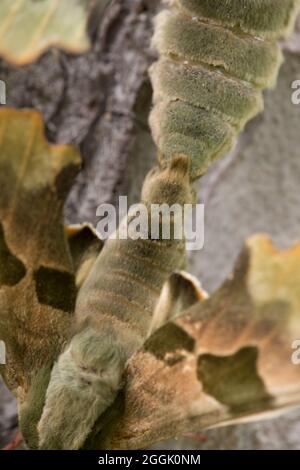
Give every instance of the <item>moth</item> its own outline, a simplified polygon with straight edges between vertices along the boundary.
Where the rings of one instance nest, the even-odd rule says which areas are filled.
[[[277,40],[290,33],[299,5],[299,0],[230,0],[226,1],[212,0],[172,0],[167,10],[163,10],[157,17],[153,45],[158,50],[160,57],[159,61],[153,65],[150,72],[154,91],[154,107],[150,117],[153,136],[159,150],[159,158],[162,165],[177,153],[187,155],[191,161],[191,178],[195,179],[204,174],[211,163],[233,147],[238,134],[244,127],[247,122],[263,109],[262,89],[274,86],[282,58]]]
[[[147,239],[133,240],[131,236],[125,240],[114,234],[105,245],[78,294],[75,312],[76,333],[54,366],[47,391],[45,405],[38,427],[40,448],[77,449],[83,445],[97,420],[114,401],[122,385],[122,377],[126,363],[135,351],[140,348],[148,335],[152,320],[152,315],[164,284],[172,272],[182,268],[185,261],[185,240],[177,240],[151,239],[150,233]],[[156,168],[151,171],[144,183],[141,200],[149,209],[149,218],[151,205],[166,203],[170,205],[190,203],[194,201],[194,193],[190,184],[188,158],[178,156],[164,169]]]
[[[32,448],[77,448],[82,446],[96,420],[115,398],[122,384],[122,377],[126,361],[143,343],[155,326],[152,315],[163,285],[171,273],[185,265],[185,240],[131,240],[110,239],[104,247],[91,228],[87,225],[64,227],[62,221],[63,203],[71,183],[79,168],[80,158],[78,151],[69,146],[52,146],[46,142],[40,113],[32,111],[19,111],[6,108],[0,111],[0,181],[2,190],[0,200],[0,339],[7,348],[7,364],[0,367],[7,384],[18,398],[21,430],[28,445]],[[156,168],[151,171],[144,184],[142,200],[148,208],[153,203],[178,201],[182,205],[195,199],[190,184],[187,158],[178,156],[167,169]]]
[[[192,181],[203,174],[211,162],[231,147],[237,134],[252,117],[263,108],[262,89],[274,85],[282,57],[276,41],[291,29],[299,1],[277,2],[227,2],[193,1],[179,0],[171,3],[170,9],[158,15],[154,44],[160,52],[160,60],[152,67],[151,74],[154,91],[154,107],[150,119],[153,135],[159,150],[159,166],[146,178],[141,199],[147,206],[155,203],[182,204],[191,202],[193,196]],[[76,333],[53,368],[42,415],[38,427],[40,448],[62,448],[75,449],[82,446],[98,420],[114,402],[121,388],[124,369],[131,356],[142,346],[148,334],[152,316],[161,290],[171,273],[181,268],[184,255],[184,246],[174,242],[118,240],[111,239],[105,246],[78,295],[76,307]]]
[[[40,143],[27,147],[21,139],[18,151],[10,146],[17,129],[20,134],[28,132],[30,142],[35,142],[36,125],[10,111],[14,115],[0,160],[4,190],[0,206],[0,218],[4,229],[0,233],[2,269],[8,259],[11,270],[0,270],[0,340],[9,332],[8,345],[9,364],[5,378],[19,398],[21,427],[30,446],[45,449],[73,449],[97,446],[120,448],[141,446],[167,434],[230,421],[245,414],[292,405],[298,401],[299,373],[294,369],[287,369],[288,388],[282,392],[276,375],[262,369],[268,385],[263,384],[257,354],[262,353],[264,365],[278,342],[285,344],[282,365],[287,357],[287,344],[299,324],[292,308],[295,303],[276,298],[277,317],[270,320],[268,298],[262,302],[246,282],[248,265],[244,262],[242,273],[208,301],[194,281],[177,272],[185,266],[184,240],[122,240],[111,238],[102,249],[90,234],[90,230],[62,228],[62,204],[80,158],[65,147],[53,150]],[[152,203],[183,204],[193,202],[195,197],[192,181],[204,173],[210,162],[228,148],[243,125],[262,108],[261,89],[274,83],[281,57],[275,41],[289,30],[298,2],[263,2],[173,1],[170,9],[158,18],[155,40],[162,57],[151,71],[154,88],[154,108],[151,118],[152,131],[160,152],[160,165],[151,171],[144,184],[141,199],[149,208]],[[234,322],[236,312],[228,300],[237,291],[240,278],[243,283],[243,301],[254,294],[252,313],[241,311],[241,322]],[[43,225],[33,232],[35,238],[24,241],[24,233],[31,232],[38,219],[45,220],[45,213],[52,215],[51,236],[43,232]],[[227,373],[225,382],[237,385],[233,398],[230,389],[220,390],[212,379],[223,371]],[[16,208],[23,212],[30,206],[35,207],[28,226],[16,217]],[[214,321],[224,334],[210,345]],[[251,379],[244,388],[245,376],[236,374],[236,363],[239,370],[247,370]],[[281,319],[291,303],[292,307],[286,325],[281,329]],[[270,350],[264,345],[274,331],[276,335]],[[121,418],[116,422],[113,410],[121,411]],[[167,411],[171,420],[167,425],[162,417]],[[255,271],[250,268],[250,280],[255,283]],[[249,248],[246,257],[257,259]],[[34,336],[24,335],[24,325]],[[232,46],[223,49],[225,38]],[[15,126],[15,119],[20,119],[20,126]],[[48,152],[52,158],[42,159]],[[3,119],[2,130],[8,124]],[[269,21],[262,20],[263,12]],[[30,253],[34,244],[35,256]]]

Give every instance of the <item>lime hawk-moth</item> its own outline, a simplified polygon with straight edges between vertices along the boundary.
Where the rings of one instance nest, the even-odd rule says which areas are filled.
[[[192,191],[190,182],[204,173],[211,161],[225,152],[232,144],[236,135],[249,119],[262,109],[262,88],[274,85],[282,56],[276,41],[291,29],[298,1],[249,1],[179,0],[171,2],[170,9],[161,13],[157,20],[154,43],[162,56],[152,68],[151,73],[154,89],[154,107],[150,120],[155,140],[160,151],[161,169],[155,170],[146,180],[142,198],[148,204],[156,202],[182,203],[190,202]],[[140,347],[147,336],[153,311],[163,284],[171,273],[182,266],[183,250],[174,242],[109,240],[79,294],[76,311],[78,330],[53,369],[43,414],[39,425],[40,445],[45,448],[77,448],[81,446],[98,418],[114,400],[121,385],[124,366],[133,353]],[[176,159],[175,155],[184,155]]]
[[[160,54],[158,62],[150,69],[154,92],[154,106],[150,119],[153,136],[159,150],[159,166],[151,171],[144,183],[141,200],[148,208],[152,204],[182,204],[194,202],[193,180],[204,174],[211,162],[231,147],[238,133],[248,121],[263,108],[262,89],[274,85],[282,57],[276,41],[288,33],[293,24],[299,1],[294,0],[172,0],[168,10],[161,12],[157,19],[154,43]],[[124,240],[111,238],[104,246],[78,293],[75,312],[76,322],[74,333],[53,367],[42,413],[38,418],[39,448],[77,449],[83,446],[96,423],[115,400],[122,385],[125,366],[137,350],[145,343],[153,324],[153,314],[161,304],[161,294],[168,279],[174,271],[182,269],[185,262],[184,240]]]
[[[149,233],[148,239],[135,240],[130,238],[125,240],[113,235],[106,243],[90,274],[78,294],[76,309],[76,333],[53,368],[50,384],[47,391],[46,402],[39,425],[40,445],[43,448],[77,449],[83,445],[97,419],[115,399],[122,383],[122,376],[126,363],[133,353],[141,347],[151,328],[152,316],[163,286],[173,271],[183,268],[185,263],[185,244],[183,239],[151,240]],[[153,169],[145,180],[142,195],[142,202],[150,208],[151,204],[194,202],[194,193],[189,183],[188,162],[185,157],[176,157],[166,169]],[[130,226],[125,218],[125,223]]]
[[[79,169],[80,157],[77,149],[67,145],[50,145],[45,138],[41,114],[35,111],[4,108],[0,110],[0,185],[2,189],[0,196],[0,341],[5,341],[7,361],[5,365],[0,364],[0,371],[9,387],[18,399],[20,428],[29,448],[76,448],[81,446],[98,417],[114,399],[120,387],[125,362],[151,332],[162,320],[152,318],[154,307],[158,305],[162,287],[172,272],[185,266],[185,245],[182,239],[132,239],[110,239],[104,246],[89,225],[64,227],[62,214],[63,204],[71,182]],[[147,206],[177,199],[180,204],[195,197],[189,183],[187,158],[177,157],[167,169],[153,169],[144,183],[142,201]],[[73,317],[76,303],[76,322]],[[52,377],[48,388],[52,368]]]

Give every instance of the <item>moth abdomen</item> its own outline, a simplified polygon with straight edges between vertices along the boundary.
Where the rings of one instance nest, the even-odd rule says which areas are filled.
[[[193,180],[204,174],[211,162],[231,148],[239,131],[244,127],[246,123],[263,109],[262,89],[274,86],[282,60],[282,56],[277,40],[288,31],[299,5],[299,0],[230,0],[226,1],[204,0],[174,0],[169,9],[160,13],[157,18],[153,44],[160,54],[160,60],[150,68],[154,92],[154,108],[150,116],[150,123],[154,139],[160,151],[160,160],[163,165],[177,153],[190,157],[190,174]]]

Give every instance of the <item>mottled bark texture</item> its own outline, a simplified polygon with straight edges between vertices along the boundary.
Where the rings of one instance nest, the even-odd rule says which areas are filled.
[[[102,202],[115,202],[119,193],[125,194],[128,182],[127,171],[128,158],[134,142],[137,128],[145,128],[146,120],[136,116],[136,107],[139,103],[139,98],[147,100],[145,105],[149,107],[151,96],[147,91],[148,81],[147,71],[154,58],[154,53],[150,51],[149,46],[152,30],[152,19],[159,4],[159,0],[112,0],[102,14],[92,15],[89,26],[92,48],[87,54],[76,56],[55,50],[46,53],[37,63],[16,69],[1,60],[0,75],[7,85],[7,105],[20,108],[34,107],[42,112],[45,118],[48,138],[53,142],[72,143],[80,147],[83,157],[83,168],[70,196],[66,209],[66,219],[71,222],[87,221],[95,222],[96,208]]]
[[[53,142],[73,143],[79,146],[83,156],[83,168],[69,197],[66,209],[66,220],[73,223],[85,221],[96,222],[96,207],[103,202],[117,203],[119,194],[128,194],[130,202],[137,201],[141,185],[145,175],[154,162],[155,150],[148,128],[147,119],[151,103],[151,89],[146,71],[156,55],[149,47],[152,30],[152,20],[160,2],[156,0],[113,0],[101,16],[93,14],[89,28],[93,46],[90,52],[78,57],[54,50],[47,53],[35,64],[16,69],[0,61],[0,78],[7,83],[7,104],[16,107],[35,107],[44,113],[48,138]],[[279,245],[287,246],[299,238],[299,182],[300,178],[299,133],[300,106],[291,105],[291,82],[300,78],[299,35],[288,43],[287,62],[281,72],[278,89],[266,93],[266,111],[248,126],[236,150],[211,168],[208,174],[198,182],[200,200],[206,203],[206,244],[202,253],[192,253],[191,264],[193,272],[197,274],[205,288],[211,291],[217,287],[231,270],[235,259],[246,236],[257,231],[267,231]],[[268,422],[206,432],[209,440],[200,444],[188,440],[163,444],[163,448],[191,448],[195,447],[217,449],[226,448],[300,448],[299,435],[299,415],[294,412],[289,416]],[[13,401],[0,384],[0,446],[4,445],[10,438],[16,424]]]

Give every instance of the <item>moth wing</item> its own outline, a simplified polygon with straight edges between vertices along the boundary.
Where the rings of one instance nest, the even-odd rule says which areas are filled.
[[[73,318],[76,296],[75,269],[71,254],[75,257],[74,236],[69,236],[69,244],[64,230],[63,219],[63,206],[70,187],[79,169],[81,161],[80,154],[74,147],[67,145],[50,145],[45,138],[43,121],[40,113],[30,110],[17,110],[4,108],[0,110],[0,132],[2,136],[0,146],[0,338],[6,344],[6,362],[1,371],[10,389],[18,396],[21,428],[30,447],[35,447],[36,431],[36,424],[43,405],[44,396],[53,363],[68,337]],[[81,248],[81,258],[77,256],[79,273],[82,268],[83,251]],[[81,243],[88,230],[82,230],[79,235]]]
[[[197,302],[206,298],[207,298],[207,293],[202,288],[200,283],[196,277],[185,271],[177,271],[172,274],[167,281],[164,286],[154,312],[151,326],[149,332],[149,336],[152,334],[167,322],[177,317],[188,308]]]
[[[81,287],[88,276],[95,262],[103,247],[103,242],[99,237],[96,231],[91,224],[86,223],[84,224],[65,226],[65,231],[73,262],[77,290]]]
[[[300,337],[300,320],[298,307],[300,299],[299,285],[300,279],[299,261],[300,255],[300,244],[284,252],[279,252],[265,236],[257,236],[249,239],[240,258],[233,276],[207,300],[196,303],[183,314],[160,328],[147,341],[142,349],[131,358],[127,370],[127,383],[123,393],[121,412],[109,432],[99,436],[98,447],[118,449],[131,448],[142,448],[160,440],[164,440],[206,428],[258,419],[300,404],[300,367],[293,363],[293,342]]]

